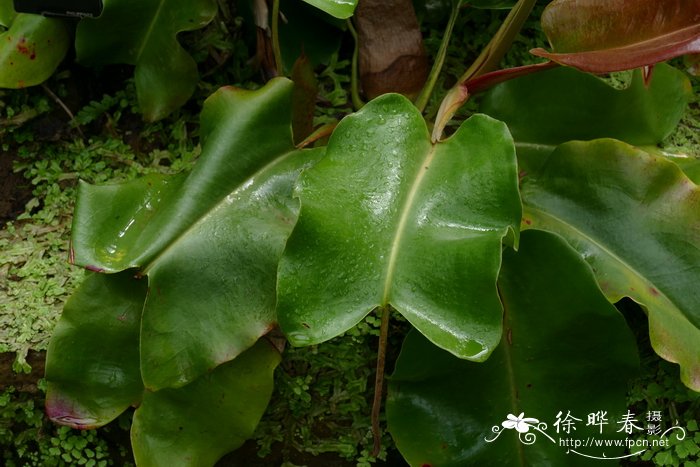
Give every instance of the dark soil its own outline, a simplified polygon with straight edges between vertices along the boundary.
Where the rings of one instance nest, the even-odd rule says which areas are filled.
[[[15,353],[4,353],[0,354],[0,392],[4,391],[11,386],[15,388],[18,392],[34,394],[38,393],[37,382],[44,376],[45,362],[45,352],[30,351],[26,358],[27,363],[32,367],[30,374],[16,373],[12,369],[15,358]]]
[[[23,177],[21,173],[14,173],[13,167],[15,156],[14,152],[4,152],[0,150],[0,225],[14,219],[23,212],[26,204],[32,197],[32,187],[30,182]]]

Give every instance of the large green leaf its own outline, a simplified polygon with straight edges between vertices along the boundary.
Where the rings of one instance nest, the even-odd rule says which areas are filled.
[[[242,445],[253,433],[271,397],[273,386],[273,372],[280,361],[280,354],[267,340],[263,339],[233,361],[221,366],[184,387],[176,389],[166,389],[153,393],[146,393],[141,407],[135,412],[131,435],[133,451],[137,464],[151,466],[202,466],[213,465],[220,457]]]
[[[350,329],[375,307],[393,307],[434,342],[461,357],[483,361],[500,339],[501,307],[495,286],[501,258],[501,243],[509,231],[516,236],[521,212],[513,144],[504,124],[482,115],[473,116],[448,140],[432,145],[420,112],[402,95],[388,94],[369,103],[359,112],[344,119],[333,132],[324,159],[303,174],[297,189],[302,205],[300,217],[280,263],[278,286],[278,316],[281,327],[293,344],[303,345],[321,342]]]
[[[122,185],[95,187],[84,184],[80,187],[73,228],[73,255],[75,263],[96,271],[113,272],[134,268],[139,275],[148,276],[149,292],[143,311],[141,341],[141,369],[146,386],[150,389],[184,385],[218,365],[232,359],[275,326],[275,291],[277,262],[297,216],[298,202],[291,197],[292,188],[300,170],[320,156],[320,150],[300,151],[293,147],[290,118],[291,82],[279,78],[256,92],[225,87],[208,99],[202,114],[202,156],[191,173],[173,178],[149,177]]]
[[[106,0],[102,15],[96,19],[83,19],[79,24],[76,37],[76,49],[79,62],[95,65],[118,63],[135,65],[135,80],[139,104],[146,120],[157,120],[164,117],[187,101],[194,91],[198,80],[197,64],[179,44],[176,37],[179,32],[198,29],[210,22],[217,12],[216,0]]]
[[[652,156],[624,143],[612,140],[598,140],[589,142],[572,142],[560,146],[551,154],[540,171],[523,180],[524,224],[529,227],[556,232],[567,240],[592,267],[602,289],[612,302],[626,295],[644,306],[648,312],[651,342],[657,353],[669,361],[680,363],[682,380],[690,387],[700,391],[700,224],[700,189],[688,179],[677,166],[663,158]]]
[[[46,18],[38,15],[22,14],[15,14],[13,9],[11,0],[0,0],[0,25],[8,27],[7,31],[0,33],[0,88],[22,88],[39,84],[43,82],[51,76],[66,54],[70,45],[70,40],[67,28],[64,22],[58,19]]]
[[[307,3],[314,6],[331,15],[337,18],[346,19],[352,16],[359,0],[303,0]]]
[[[12,0],[0,0],[0,27],[4,27],[6,28],[10,26],[13,20],[17,15],[16,11],[14,9]]]
[[[700,2],[693,0],[553,0],[542,14],[542,27],[556,53],[551,53],[541,49],[534,49],[532,53],[581,70],[597,73],[632,69],[661,62],[681,55],[700,52]]]
[[[145,280],[135,280],[130,271],[110,276],[94,274],[87,277],[79,289],[68,301],[51,339],[47,353],[45,376],[48,382],[46,401],[47,414],[53,421],[77,428],[92,428],[106,424],[130,406],[140,402],[143,391],[139,369],[139,326],[147,285]]]
[[[313,67],[317,67],[322,64],[327,65],[340,48],[347,22],[329,16],[308,4],[303,0],[288,0],[281,4],[281,11],[287,21],[279,23],[280,46],[282,58],[287,71],[292,70],[298,58],[302,56],[307,57]]]
[[[486,466],[546,466],[599,465],[600,461],[585,458],[559,445],[559,439],[586,440],[589,435],[607,439],[620,438],[618,417],[626,408],[627,381],[636,372],[638,364],[634,339],[621,316],[600,294],[590,270],[563,241],[550,234],[523,231],[519,252],[507,251],[504,255],[499,287],[505,310],[503,340],[487,362],[477,363],[460,360],[431,344],[416,332],[411,332],[404,343],[394,374],[390,379],[387,403],[387,423],[398,448],[411,465],[436,467],[473,465]],[[528,434],[506,429],[501,424],[509,415],[524,414],[540,422],[531,421]],[[579,419],[570,435],[553,425],[560,410]],[[572,451],[597,457],[622,455],[621,449],[571,447]],[[606,411],[607,426],[586,426],[588,414]]]
[[[486,94],[481,104],[480,110],[495,118],[506,122],[515,140],[521,168],[527,171],[534,170],[557,145],[572,140],[586,140],[604,137],[616,138],[637,146],[655,146],[675,129],[692,96],[692,89],[688,80],[683,73],[667,65],[658,65],[648,86],[644,85],[641,74],[636,72],[628,88],[617,90],[596,77],[572,69],[562,68],[542,72],[515,79],[498,85]]]
[[[101,426],[111,421],[132,404],[137,407],[132,428],[132,443],[138,465],[213,465],[219,457],[241,445],[253,432],[269,401],[273,383],[272,372],[281,359],[279,353],[265,338],[231,362],[225,363],[186,386],[152,393],[144,390],[139,369],[139,332],[141,311],[146,293],[146,279],[134,279],[131,270],[114,275],[94,274],[87,278],[68,304],[53,336],[47,353],[46,376],[48,384],[46,406],[49,417],[57,423],[83,429]]]

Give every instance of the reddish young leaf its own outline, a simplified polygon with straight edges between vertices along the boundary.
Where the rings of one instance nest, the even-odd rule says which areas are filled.
[[[540,48],[534,49],[530,53],[589,72],[600,73],[630,69],[651,65],[679,56],[700,52],[700,2],[696,0],[669,0],[662,2],[654,0],[555,0],[545,10],[542,17],[542,26],[553,48],[553,53]]]

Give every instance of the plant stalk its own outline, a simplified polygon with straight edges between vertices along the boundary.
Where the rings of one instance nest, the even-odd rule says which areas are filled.
[[[279,37],[279,32],[280,0],[273,0],[272,6],[271,23],[271,38],[277,76],[284,76],[284,66],[281,53]]]
[[[448,93],[441,103],[436,119],[431,138],[433,143],[440,141],[444,128],[461,106],[468,100],[470,92],[465,84],[472,79],[498,68],[499,63],[507,52],[534,7],[536,0],[519,0],[517,4],[513,7],[497,32],[477,58]]]
[[[419,111],[423,112],[428,103],[433,90],[441,71],[447,54],[447,50],[452,33],[460,10],[461,2],[454,2],[450,17],[443,36],[435,61],[424,86],[419,95],[415,100],[415,104]]]
[[[513,7],[497,32],[477,58],[467,70],[460,78],[457,85],[462,84],[475,77],[480,75],[497,69],[500,62],[503,58],[510,48],[515,38],[520,31],[535,5],[537,0],[519,0],[517,4]]]
[[[384,376],[386,353],[390,315],[390,306],[387,305],[381,308],[381,321],[376,370],[373,405],[371,414],[372,428],[374,443],[372,456],[377,458],[381,449],[381,440],[382,434],[380,428],[380,420],[381,405],[383,396]]]
[[[351,20],[347,19],[347,26],[354,40],[354,47],[351,66],[351,98],[354,110],[358,110],[364,106],[364,103],[360,96],[359,91],[359,40],[358,35]]]

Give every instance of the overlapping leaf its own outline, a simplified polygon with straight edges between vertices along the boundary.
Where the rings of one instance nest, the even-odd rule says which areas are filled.
[[[0,88],[20,88],[40,84],[50,77],[65,56],[70,45],[70,40],[67,28],[63,21],[30,14],[15,14],[11,0],[0,0],[0,25],[9,28],[0,34]]]
[[[109,272],[136,269],[135,274],[148,276],[149,292],[144,305],[141,328],[141,371],[145,385],[150,389],[184,385],[217,366],[232,359],[255,342],[275,325],[275,289],[277,262],[297,216],[298,204],[291,196],[293,185],[301,169],[320,156],[319,150],[299,151],[293,147],[290,118],[291,82],[278,78],[259,91],[245,91],[226,87],[208,99],[202,114],[202,156],[191,173],[173,178],[149,177],[126,184],[97,187],[81,184],[73,227],[72,250],[75,263],[96,271]]]
[[[700,189],[685,176],[677,166],[663,158],[652,156],[622,142],[611,140],[600,140],[589,142],[571,142],[558,147],[549,157],[539,172],[523,180],[524,223],[529,227],[555,232],[565,238],[592,267],[602,289],[612,302],[628,295],[648,310],[651,343],[657,353],[669,361],[680,363],[682,381],[690,387],[700,391],[700,290],[697,286],[700,281]]]
[[[618,421],[626,406],[627,380],[635,375],[638,364],[634,339],[621,316],[600,294],[590,270],[562,240],[550,234],[524,231],[519,252],[505,252],[499,284],[505,312],[502,342],[487,362],[475,363],[458,359],[433,345],[417,333],[409,333],[389,384],[387,407],[388,427],[400,451],[411,465],[440,467],[472,465],[495,466],[599,465],[601,460],[591,460],[581,455],[614,457],[622,454],[621,449],[560,446],[558,438],[585,440],[589,435],[611,439],[620,436]],[[503,428],[502,421],[525,413],[528,434]],[[553,425],[560,410],[564,419],[567,413],[578,419],[569,434]],[[608,425],[588,426],[587,414],[604,412]]]
[[[273,387],[273,371],[281,360],[278,350],[269,342],[263,339],[231,362],[222,365],[209,374],[205,375],[184,387],[145,394],[141,407],[135,412],[131,434],[132,445],[136,462],[140,465],[197,467],[215,464],[220,457],[242,445],[253,433],[269,402]]]
[[[461,357],[483,361],[500,340],[501,310],[495,284],[501,258],[501,243],[509,231],[517,237],[520,209],[513,142],[503,124],[480,114],[469,119],[449,140],[432,145],[424,121],[415,107],[403,97],[392,93],[370,102],[359,112],[344,119],[333,133],[323,160],[302,175],[297,191],[303,208],[280,264],[278,284],[278,315],[281,327],[293,344],[300,345],[322,342],[349,329],[376,307],[394,307],[432,341]]]
[[[690,84],[681,73],[665,65],[658,65],[648,88],[644,87],[641,76],[637,74],[628,89],[614,90],[595,78],[569,69],[552,70],[501,84],[488,93],[481,109],[507,123],[516,141],[520,166],[526,176],[522,191],[526,214],[523,228],[536,227],[554,231],[564,236],[592,263],[601,284],[612,301],[627,295],[646,305],[649,311],[654,349],[664,358],[681,364],[684,383],[694,388],[699,388],[700,336],[696,314],[696,292],[692,285],[697,271],[692,262],[698,247],[696,224],[700,211],[693,207],[693,196],[679,196],[693,184],[668,162],[612,141],[586,144],[578,143],[557,149],[565,141],[613,137],[641,147],[657,144],[675,128],[691,96]],[[667,268],[678,276],[670,295],[664,298],[667,279],[657,277]],[[547,196],[547,204],[535,210],[533,194],[539,190],[555,190]],[[557,185],[538,188],[540,170],[560,171],[545,183]],[[657,221],[659,210],[675,213]],[[660,296],[652,296],[651,287],[660,292]],[[593,250],[600,247],[604,249],[593,256]],[[630,217],[633,212],[640,213],[638,218]],[[646,265],[639,270],[638,261]]]
[[[346,19],[352,16],[357,5],[358,0],[303,0],[307,3],[314,6],[336,18]]]
[[[637,72],[627,88],[617,90],[595,77],[572,69],[562,68],[546,71],[512,80],[498,85],[485,95],[480,110],[495,118],[506,122],[515,140],[521,169],[528,171],[534,170],[557,145],[572,140],[587,140],[604,137],[615,138],[640,147],[655,146],[676,128],[692,96],[692,88],[683,73],[667,65],[661,64],[656,67],[650,83],[645,87],[641,74]]]
[[[129,271],[111,276],[95,274],[87,277],[79,289],[66,303],[62,316],[53,333],[47,353],[45,377],[48,383],[46,402],[47,415],[55,422],[82,429],[99,427],[114,419],[128,407],[139,403],[144,390],[139,371],[139,330],[141,314],[147,291],[147,280],[135,280]]]
[[[303,0],[290,0],[281,4],[281,12],[287,20],[279,23],[280,45],[280,50],[286,70],[290,71],[299,57],[306,56],[313,68],[322,64],[327,65],[340,48],[343,37],[343,32],[347,26],[345,21],[334,18],[308,4]]]
[[[134,279],[131,270],[114,275],[94,274],[88,277],[68,303],[51,341],[47,356],[46,377],[48,383],[46,407],[48,416],[55,422],[78,428],[92,428],[106,424],[131,405],[137,405],[132,430],[132,444],[138,465],[175,465],[190,466],[213,465],[219,457],[241,445],[252,433],[267,405],[272,391],[272,372],[281,359],[279,353],[268,341],[262,340],[233,361],[222,365],[188,385],[177,389],[167,389],[153,393],[144,390],[139,369],[139,332],[141,311],[146,292],[146,279]]]
[[[554,54],[538,48],[530,51],[536,55],[548,58],[562,64],[575,67],[584,71],[599,73],[632,69],[657,63],[682,55],[700,52],[700,2],[694,0],[616,0],[555,0],[547,6],[542,16],[543,29],[554,50]]]
[[[136,65],[135,80],[139,104],[146,120],[159,120],[186,102],[193,93],[198,80],[197,64],[177,42],[176,36],[179,32],[194,30],[202,27],[212,20],[218,10],[215,0],[112,0],[105,3],[104,11],[98,19],[84,19],[79,24],[76,37],[76,48],[79,61],[86,64],[97,65],[120,63]]]

